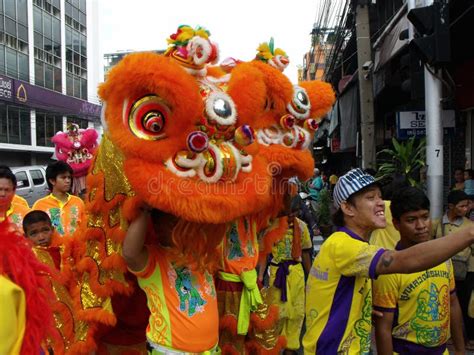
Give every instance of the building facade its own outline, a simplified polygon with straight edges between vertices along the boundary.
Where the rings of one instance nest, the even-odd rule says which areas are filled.
[[[98,49],[97,26],[97,0],[0,0],[0,160],[2,164],[13,166],[44,164],[49,161],[54,150],[51,138],[56,132],[65,130],[68,123],[73,122],[84,128],[92,127],[100,130],[100,104],[96,93],[99,80],[100,57]]]
[[[362,3],[369,7],[370,33],[372,60],[366,74],[366,79],[372,80],[373,88],[375,119],[375,140],[378,151],[391,146],[392,136],[401,141],[413,136],[420,138],[425,136],[425,114],[424,69],[419,56],[410,43],[405,31],[409,27],[407,0],[390,0],[365,2],[360,0],[346,0],[345,5],[348,15],[341,17],[333,44],[337,55],[328,55],[324,79],[332,83],[337,92],[338,100],[330,115],[331,125],[329,130],[332,152],[337,163],[344,162],[343,170],[359,165],[361,156],[360,148],[361,142],[360,99],[357,56],[356,15],[356,7]],[[461,0],[443,0],[449,7],[450,62],[442,67],[443,90],[442,95],[444,135],[444,176],[445,196],[453,182],[454,168],[472,168],[474,163],[472,148],[474,141],[474,45],[472,41],[467,40],[466,34],[473,32],[474,13],[471,1]]]

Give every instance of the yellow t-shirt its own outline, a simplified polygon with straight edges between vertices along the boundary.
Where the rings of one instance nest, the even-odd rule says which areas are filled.
[[[384,201],[385,205],[385,215],[387,224],[385,228],[377,229],[371,233],[370,242],[368,242],[372,245],[376,245],[388,249],[393,250],[400,239],[400,235],[393,225],[392,216],[390,208],[391,201]]]
[[[294,231],[293,227],[287,229],[285,236],[281,240],[274,244],[272,251],[272,263],[279,263],[286,260],[292,260],[292,249],[293,243]],[[308,228],[306,223],[295,217],[294,224],[296,221],[296,228],[300,228],[301,242],[301,249],[303,250],[312,248],[312,244]],[[301,261],[301,256],[297,261]]]
[[[12,203],[6,213],[6,217],[11,224],[14,225],[16,230],[21,234],[23,234],[23,227],[22,223],[25,216],[30,211],[29,207],[23,206],[25,205],[16,204]],[[4,218],[0,217],[0,222],[3,222]]]
[[[22,288],[13,282],[5,275],[0,275],[0,354],[20,354],[25,330],[26,318],[26,305],[25,294]]]
[[[416,352],[416,345],[431,348],[444,347],[450,336],[450,294],[455,291],[454,273],[452,264],[450,260],[425,271],[409,274],[400,274],[382,275],[373,283],[373,302],[374,308],[384,312],[396,312],[395,321],[392,332],[394,351],[402,353],[402,346],[412,348]]]
[[[12,203],[19,205],[22,205],[28,208],[29,208],[29,204],[28,204],[27,200],[20,196],[15,194],[13,198]]]
[[[84,203],[81,199],[73,195],[68,194],[67,202],[63,203],[52,194],[49,195],[41,199],[37,200],[33,206],[32,210],[40,210],[46,212],[50,217],[52,223],[59,235],[64,236],[72,236],[75,231],[79,226],[81,222],[85,221],[84,210],[85,210]]]
[[[385,250],[379,247],[370,245],[360,237],[346,228],[342,228],[337,232],[332,234],[323,244],[320,251],[315,259],[308,278],[306,294],[306,333],[303,339],[303,343],[305,354],[335,354],[340,352],[346,354],[368,354],[370,346],[372,299],[372,281],[376,276],[375,272],[377,263]]]
[[[133,273],[137,276],[138,284],[146,294],[148,307],[150,311],[149,323],[146,332],[147,339],[156,345],[186,352],[198,353],[213,349],[218,342],[218,311],[216,293],[212,276],[207,272],[199,272],[187,267],[177,267],[170,258],[165,248],[157,247],[149,247],[149,259],[144,271]]]

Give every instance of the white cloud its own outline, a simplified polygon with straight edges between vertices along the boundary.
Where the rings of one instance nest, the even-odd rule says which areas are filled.
[[[258,44],[274,37],[276,47],[282,48],[289,55],[291,63],[285,72],[294,83],[297,79],[296,65],[302,65],[304,55],[310,48],[310,35],[319,1],[309,0],[288,1],[278,0],[242,0],[238,1],[182,0],[178,1],[168,0],[164,1],[158,0],[99,0],[99,25],[102,53],[110,53],[119,50],[149,50],[166,48],[166,38],[175,31],[180,24],[187,24],[193,26],[201,25],[212,33],[211,39],[219,44],[221,60],[230,56],[244,60],[251,60],[255,55]]]

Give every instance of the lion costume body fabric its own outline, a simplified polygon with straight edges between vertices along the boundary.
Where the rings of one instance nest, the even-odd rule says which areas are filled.
[[[77,194],[82,193],[86,186],[85,182],[87,173],[91,163],[93,155],[97,147],[98,132],[92,128],[84,129],[80,129],[78,125],[74,123],[68,124],[67,132],[57,132],[51,140],[55,147],[55,154],[56,158],[69,164],[73,170],[73,189],[72,193]]]
[[[208,31],[182,26],[168,40],[170,46],[165,56],[149,53],[130,54],[113,68],[99,91],[103,104],[104,135],[87,178],[88,193],[86,201],[88,220],[82,234],[82,258],[76,267],[82,275],[82,282],[74,296],[80,318],[88,322],[87,344],[93,339],[108,346],[99,347],[99,354],[121,350],[143,352],[148,314],[144,308],[144,296],[121,256],[121,245],[129,225],[136,217],[141,206],[145,204],[175,216],[176,220],[172,233],[174,248],[169,252],[183,264],[193,265],[202,270],[221,271],[219,279],[232,283],[231,292],[223,292],[221,296],[235,298],[229,303],[218,301],[223,321],[220,328],[236,335],[242,296],[257,298],[247,304],[249,309],[256,312],[246,330],[238,332],[243,338],[241,345],[228,347],[221,342],[224,353],[243,353],[247,351],[276,352],[284,346],[284,341],[273,334],[265,334],[277,321],[259,297],[255,271],[262,242],[257,240],[257,232],[277,213],[284,192],[272,190],[288,177],[295,175],[305,178],[310,177],[314,163],[307,149],[312,139],[309,102],[304,109],[304,118],[294,126],[285,126],[278,132],[280,139],[254,141],[254,130],[276,129],[297,96],[288,80],[276,69],[274,74],[269,64],[253,62],[239,64],[228,74],[219,77],[207,75],[208,65],[217,59],[217,48],[209,39]],[[158,243],[160,237],[158,233],[147,242]],[[224,274],[230,274],[237,278],[231,281]],[[282,167],[273,171],[270,163]],[[241,276],[244,271],[252,271],[245,277]],[[136,310],[130,317],[131,305]]]

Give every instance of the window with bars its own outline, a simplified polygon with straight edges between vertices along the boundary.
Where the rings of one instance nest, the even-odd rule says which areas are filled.
[[[58,92],[62,92],[61,66],[61,34],[60,11],[60,2],[48,0],[34,0],[33,12],[34,40],[35,74],[35,84]]]
[[[0,105],[0,142],[5,143],[14,144],[31,145],[31,135],[30,114],[29,110],[9,105]]]
[[[65,20],[66,24],[65,28],[66,56],[66,90],[67,94],[76,97],[87,100],[87,43],[86,20],[86,4],[85,0],[65,0]]]
[[[28,51],[28,38],[27,15],[27,0],[0,0],[0,74],[5,74],[14,78],[25,80],[29,80]]]
[[[63,121],[62,116],[45,113],[37,112],[36,115],[36,137],[38,146],[45,146],[52,147],[53,143],[51,142],[51,138],[59,131],[63,131]]]

